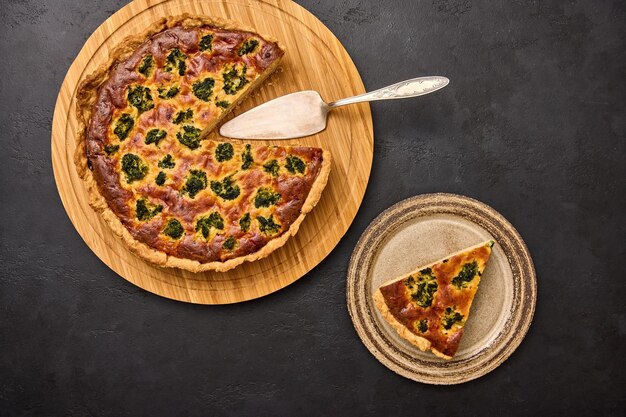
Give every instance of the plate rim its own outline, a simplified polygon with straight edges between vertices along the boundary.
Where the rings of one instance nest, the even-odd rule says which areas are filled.
[[[381,212],[368,226],[359,239],[351,255],[346,280],[346,304],[357,334],[363,343],[379,362],[400,375],[418,382],[439,385],[449,385],[463,383],[480,377],[492,371],[507,359],[521,343],[531,325],[536,305],[537,292],[535,267],[529,251],[520,234],[509,221],[492,207],[473,198],[451,193],[431,193],[413,196],[398,202]],[[501,246],[513,273],[514,283],[513,306],[504,330],[493,342],[500,342],[494,346],[488,345],[477,354],[462,361],[442,362],[438,369],[427,368],[416,358],[398,358],[400,351],[390,351],[396,346],[384,336],[373,315],[371,297],[367,293],[368,283],[371,279],[373,261],[384,243],[408,221],[417,218],[441,213],[450,214],[468,220],[490,233]],[[497,238],[505,235],[508,240],[502,245]],[[370,307],[366,314],[364,307]]]

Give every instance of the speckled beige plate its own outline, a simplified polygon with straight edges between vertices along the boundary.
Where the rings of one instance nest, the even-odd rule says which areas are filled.
[[[523,339],[531,323],[536,303],[536,279],[533,263],[526,245],[514,227],[501,215],[489,206],[470,198],[451,194],[426,194],[407,199],[386,210],[373,221],[361,237],[352,255],[347,278],[347,302],[349,311],[358,334],[371,353],[387,367],[401,375],[419,382],[435,384],[457,384],[477,378],[493,370],[511,355]],[[453,360],[447,361],[438,358],[429,352],[423,352],[400,337],[380,315],[373,302],[372,295],[381,284],[421,265],[435,261],[461,249],[492,238],[496,243],[477,292],[459,349]]]

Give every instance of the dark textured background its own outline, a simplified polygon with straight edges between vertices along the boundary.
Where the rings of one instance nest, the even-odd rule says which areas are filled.
[[[625,415],[626,267],[625,24],[625,7],[622,1],[503,1],[476,0],[392,1],[303,1],[341,40],[353,58],[369,90],[418,75],[447,75],[453,83],[442,92],[419,99],[374,104],[375,156],[368,191],[353,225],[334,251],[308,275],[286,289],[253,302],[218,307],[190,305],[164,299],[134,287],[107,268],[84,244],[65,214],[53,180],[50,155],[50,128],[57,93],[67,69],[90,33],[126,2],[122,1],[3,1],[0,10],[0,139],[0,415],[101,415],[105,416],[244,415],[367,415]],[[478,380],[453,387],[426,386],[400,377],[379,364],[358,339],[345,306],[345,275],[352,248],[370,221],[384,209],[407,196],[438,191],[461,193],[486,202],[508,218],[526,240],[536,263],[539,299],[533,325],[521,346],[501,367]]]

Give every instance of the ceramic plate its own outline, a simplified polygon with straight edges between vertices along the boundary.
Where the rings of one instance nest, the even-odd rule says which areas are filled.
[[[360,239],[352,255],[347,278],[347,302],[349,311],[358,334],[371,353],[386,366],[401,375],[420,382],[435,384],[457,384],[477,378],[493,370],[511,355],[523,339],[531,323],[536,303],[536,279],[533,263],[527,247],[517,231],[505,218],[489,206],[470,198],[451,194],[428,194],[414,197],[396,204],[379,215],[369,226]],[[453,360],[447,361],[438,358],[429,352],[423,352],[400,337],[382,317],[373,303],[372,295],[382,283],[469,246],[477,244],[492,238],[496,243],[477,292],[459,349]]]

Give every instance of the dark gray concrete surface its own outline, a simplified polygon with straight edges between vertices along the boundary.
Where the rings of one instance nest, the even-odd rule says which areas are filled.
[[[65,214],[54,183],[50,155],[50,128],[57,93],[68,67],[91,32],[126,2],[122,1],[34,1],[3,1],[0,10],[0,140],[0,415],[127,416],[257,415],[261,416],[358,415],[624,415],[626,406],[625,350],[626,330],[626,254],[625,3],[620,1],[525,1],[451,0],[378,2],[374,0],[302,1],[302,5],[319,17],[347,47],[369,90],[419,75],[446,74],[453,82],[443,91],[417,100],[374,103],[375,153],[370,182],[361,208],[351,228],[335,250],[309,274],[288,288],[256,301],[220,307],[190,305],[161,298],[134,287],[106,267],[82,241]],[[453,387],[428,386],[404,379],[378,363],[357,338],[345,305],[345,275],[352,248],[370,221],[385,208],[409,196],[439,191],[466,194],[493,206],[516,226],[533,253],[538,279],[538,303],[533,325],[521,346],[501,367],[476,381]]]

